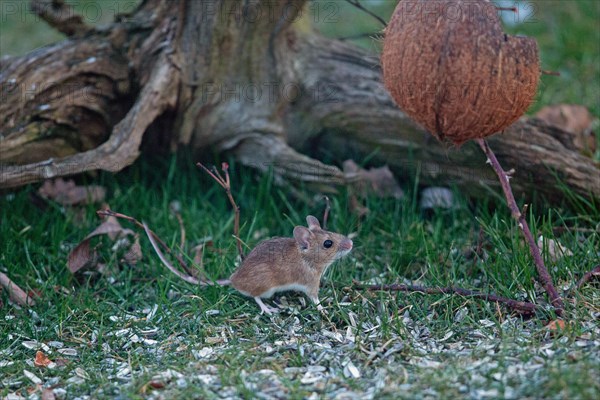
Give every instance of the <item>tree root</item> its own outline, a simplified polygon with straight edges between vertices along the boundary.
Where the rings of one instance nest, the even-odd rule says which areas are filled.
[[[236,158],[245,165],[257,169],[262,172],[273,171],[279,183],[287,180],[292,181],[302,181],[308,184],[315,184],[321,187],[332,187],[346,184],[347,180],[341,170],[334,166],[328,165],[298,152],[277,136],[270,134],[258,133],[254,135],[250,134],[241,139],[237,145],[232,150]]]
[[[73,8],[62,0],[31,0],[30,5],[31,10],[45,21],[51,26],[67,36],[82,36],[94,29],[85,23],[82,16],[74,12]]]
[[[145,86],[133,107],[129,111],[125,118],[115,126],[109,140],[95,149],[58,159],[51,158],[38,163],[23,165],[10,165],[0,164],[0,187],[9,188],[56,177],[80,173],[90,170],[100,169],[115,172],[120,170],[134,162],[139,154],[139,148],[144,133],[154,120],[170,107],[175,107],[177,99],[178,74],[168,61],[167,57],[163,55],[158,59],[150,81]]]

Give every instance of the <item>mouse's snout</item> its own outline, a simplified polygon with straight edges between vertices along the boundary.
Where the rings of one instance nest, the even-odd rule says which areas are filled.
[[[342,240],[342,241],[339,246],[340,250],[349,251],[353,248],[353,243],[351,239],[345,238],[347,239]]]

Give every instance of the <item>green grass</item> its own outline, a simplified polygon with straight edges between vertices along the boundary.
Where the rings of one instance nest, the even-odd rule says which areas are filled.
[[[503,208],[491,212],[488,204],[471,205],[456,192],[461,208],[428,216],[421,215],[410,191],[402,202],[370,198],[365,201],[371,212],[362,222],[350,213],[346,192],[333,197],[330,229],[355,235],[356,249],[328,272],[320,294],[330,314],[324,318],[299,295],[287,294],[278,301],[291,306],[272,319],[259,315],[257,304],[227,288],[197,288],[178,279],[161,266],[146,239],[142,237],[143,259],[136,267],[121,263],[107,240],[100,241],[99,252],[108,266],[106,274],[72,276],[65,267],[68,251],[99,224],[93,205],[77,211],[50,203],[44,211],[31,203],[35,187],[29,187],[0,199],[0,268],[22,287],[40,292],[39,304],[30,311],[9,306],[6,292],[1,293],[4,306],[0,313],[0,360],[13,362],[0,368],[1,396],[35,387],[23,374],[24,369],[67,392],[67,399],[79,396],[141,398],[154,394],[163,398],[216,397],[221,391],[240,398],[271,390],[283,391],[291,398],[304,398],[314,394],[329,397],[345,392],[389,398],[413,398],[425,392],[445,399],[450,396],[467,397],[594,398],[599,392],[600,362],[598,319],[600,292],[588,284],[566,305],[570,328],[562,336],[550,337],[543,322],[554,317],[548,309],[530,320],[514,316],[505,307],[455,296],[426,296],[419,294],[368,293],[345,289],[353,280],[393,282],[413,280],[429,286],[455,285],[537,302],[546,302],[532,279],[536,274],[515,225]],[[192,158],[182,155],[166,160],[141,161],[117,176],[102,173],[93,180],[109,189],[107,201],[113,209],[144,220],[175,248],[179,242],[179,225],[168,208],[174,199],[182,203],[189,248],[210,235],[221,252],[206,252],[204,259],[206,271],[214,278],[227,277],[235,268],[236,254],[230,207],[220,188],[194,167]],[[293,224],[304,224],[303,215],[322,213],[322,204],[308,205],[289,196],[284,188],[276,187],[268,176],[260,177],[232,165],[234,194],[242,209],[241,237],[250,248],[267,236],[290,235]],[[538,232],[561,241],[575,253],[550,266],[559,287],[567,285],[598,262],[599,235],[571,230],[554,236],[552,227],[594,228],[589,222],[600,220],[600,209],[581,217],[564,211],[552,210],[532,220]],[[77,356],[61,356],[54,347],[45,352],[52,360],[67,358],[66,366],[43,370],[30,365],[36,353],[21,343],[32,340],[47,344],[57,341],[77,351]],[[476,244],[480,225],[486,231],[487,262],[474,261],[463,253]],[[343,373],[349,360],[362,372],[358,379]],[[149,322],[145,317],[156,304],[157,312]],[[158,390],[147,386],[150,381],[163,382]],[[155,377],[172,369],[170,377]],[[305,368],[319,366],[314,373]]]
[[[350,211],[346,192],[332,196],[331,230],[356,234],[354,251],[328,271],[320,293],[329,314],[324,317],[300,295],[286,294],[277,301],[291,306],[272,319],[259,315],[257,304],[225,287],[197,288],[180,280],[162,267],[142,234],[143,259],[136,267],[123,264],[107,239],[94,240],[107,267],[106,273],[71,275],[65,266],[68,252],[99,224],[95,205],[73,210],[50,202],[40,208],[35,185],[0,197],[0,269],[23,288],[41,294],[31,311],[10,305],[6,291],[0,291],[0,398],[12,393],[41,395],[23,371],[31,371],[63,398],[182,398],[255,397],[260,393],[294,398],[358,396],[384,398],[509,398],[594,399],[600,397],[600,293],[597,285],[586,285],[566,304],[569,329],[552,337],[543,326],[554,314],[547,308],[530,320],[513,315],[505,307],[463,297],[347,290],[353,279],[372,282],[401,282],[408,280],[430,286],[456,285],[546,305],[527,249],[504,206],[496,208],[491,200],[472,202],[455,193],[460,208],[424,216],[418,208],[418,195],[409,185],[404,201],[369,198],[364,203],[372,212],[361,221]],[[179,224],[168,208],[173,200],[181,201],[187,236],[186,252],[209,235],[219,250],[204,253],[204,267],[213,278],[226,277],[236,268],[235,242],[231,236],[233,220],[229,205],[220,188],[192,165],[196,161],[182,153],[169,159],[143,159],[118,175],[101,174],[79,178],[82,183],[97,183],[106,187],[111,208],[145,221],[172,247],[179,246]],[[594,0],[571,2],[545,2],[535,23],[516,25],[507,30],[536,37],[541,45],[543,68],[562,72],[560,77],[544,77],[535,110],[548,103],[583,103],[599,116],[600,52],[597,46],[599,6]],[[564,193],[571,208],[534,206],[529,219],[535,231],[568,247],[574,254],[554,262],[546,260],[560,290],[600,262],[599,209]],[[303,224],[306,214],[322,215],[322,204],[310,205],[293,197],[269,178],[232,165],[234,194],[242,209],[241,237],[250,248],[268,236],[290,235],[294,224]],[[19,54],[62,38],[40,23],[4,14],[0,30],[0,54]],[[326,34],[337,37],[380,30],[378,24],[351,12],[345,3],[337,2],[338,22],[318,25]],[[67,360],[52,370],[34,367],[35,351],[22,343],[35,340],[49,347],[42,350],[54,361]],[[487,261],[473,260],[467,251],[476,245],[480,228],[484,230]],[[385,19],[393,7],[386,1],[368,4]],[[78,351],[76,356],[60,355],[53,341]],[[377,54],[378,44],[364,39],[361,43]],[[118,2],[103,2],[104,18]],[[358,378],[351,377],[349,361],[361,372]],[[95,2],[81,0],[78,10]]]

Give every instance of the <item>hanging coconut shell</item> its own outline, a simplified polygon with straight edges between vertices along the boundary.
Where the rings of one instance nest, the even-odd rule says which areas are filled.
[[[528,108],[535,96],[540,74],[537,42],[530,38],[509,36],[504,34],[495,5],[488,0],[412,0],[399,2],[386,29],[382,57],[383,72],[385,85],[400,108],[409,116],[422,125],[440,140],[448,139],[456,144],[460,144],[469,139],[482,138],[502,130],[517,120]]]

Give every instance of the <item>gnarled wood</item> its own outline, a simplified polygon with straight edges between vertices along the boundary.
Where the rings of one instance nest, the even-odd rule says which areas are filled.
[[[305,0],[283,2],[218,0],[209,2],[188,0],[146,0],[131,14],[102,29],[82,28],[67,41],[19,57],[3,60],[0,69],[1,96],[0,111],[0,188],[14,187],[48,178],[98,169],[118,171],[136,160],[143,135],[162,134],[170,144],[190,146],[200,152],[209,147],[232,154],[244,164],[263,170],[273,168],[278,178],[334,185],[347,182],[340,170],[309,157],[356,158],[377,151],[376,162],[388,163],[401,177],[419,171],[422,184],[455,184],[466,193],[476,196],[485,193],[481,182],[495,187],[497,183],[476,146],[468,144],[458,149],[442,145],[398,110],[383,87],[379,60],[351,45],[319,36],[306,27],[301,17]],[[517,169],[512,184],[516,192],[531,194],[535,189],[552,200],[563,197],[557,187],[557,176],[577,194],[596,200],[600,199],[600,168],[590,157],[580,154],[567,133],[533,119],[523,119],[489,141],[503,165]],[[152,126],[164,127],[159,133]]]

